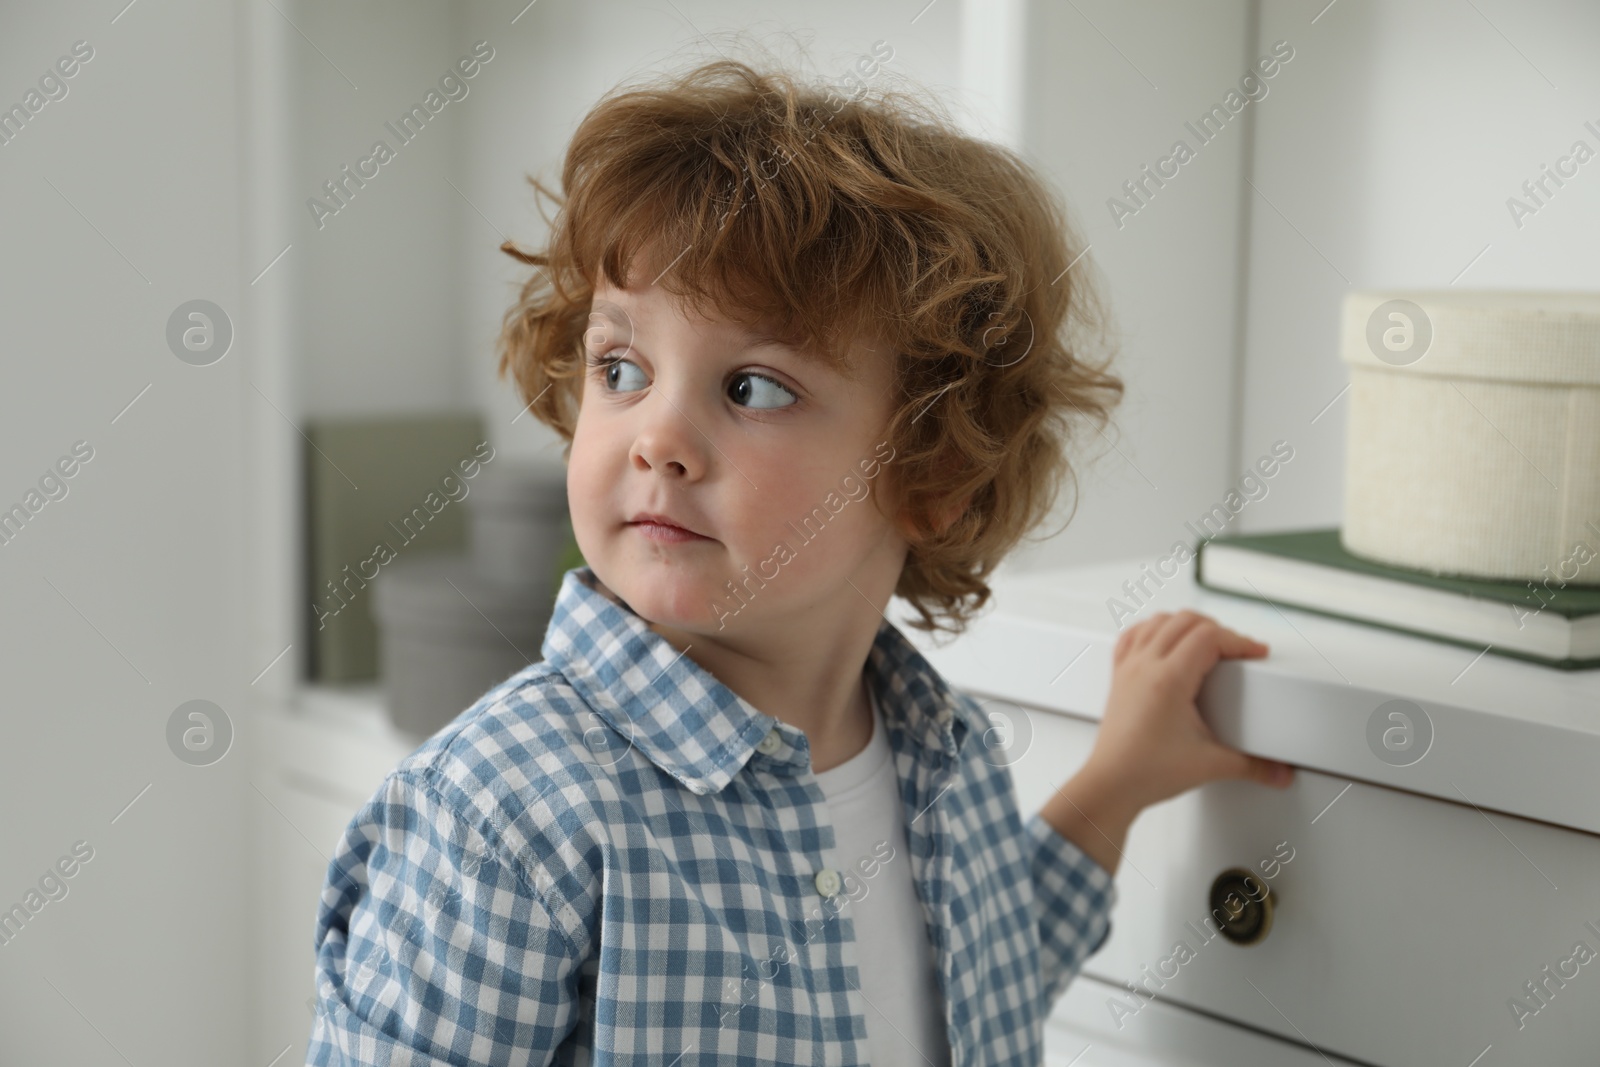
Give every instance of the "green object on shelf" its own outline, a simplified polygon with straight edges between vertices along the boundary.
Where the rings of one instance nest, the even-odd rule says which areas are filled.
[[[303,451],[306,537],[306,616],[310,681],[351,682],[376,678],[378,639],[372,608],[373,580],[396,558],[428,553],[464,551],[468,542],[467,509],[460,497],[465,467],[477,476],[488,451],[481,417],[472,412],[357,419],[313,420],[307,424]]]

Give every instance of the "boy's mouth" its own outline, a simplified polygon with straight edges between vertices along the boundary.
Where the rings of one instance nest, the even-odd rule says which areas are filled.
[[[629,527],[637,530],[651,540],[670,543],[711,540],[677,523],[666,516],[654,513],[639,513],[628,523]]]

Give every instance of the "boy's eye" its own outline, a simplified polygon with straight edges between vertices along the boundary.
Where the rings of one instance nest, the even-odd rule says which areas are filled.
[[[623,368],[631,369],[642,383],[644,379],[643,372],[633,362],[616,357],[591,360],[591,364],[598,369],[607,388],[613,391],[633,391],[619,388],[617,383],[623,378]]]
[[[788,406],[799,399],[792,392],[772,378],[749,371],[736,374],[728,394],[737,402],[758,409],[773,409]]]

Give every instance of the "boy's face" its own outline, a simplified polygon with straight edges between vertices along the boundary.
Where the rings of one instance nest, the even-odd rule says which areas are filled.
[[[884,433],[891,410],[893,363],[889,351],[859,343],[851,354],[856,380],[727,320],[696,319],[660,287],[623,290],[602,283],[594,293],[584,346],[588,365],[568,465],[568,504],[579,549],[600,580],[649,622],[709,636],[781,632],[784,621],[822,621],[847,610],[872,610],[858,589],[892,589],[904,563],[907,543],[870,497],[885,492],[894,464]],[[687,536],[634,520],[642,513],[655,513],[700,536]]]

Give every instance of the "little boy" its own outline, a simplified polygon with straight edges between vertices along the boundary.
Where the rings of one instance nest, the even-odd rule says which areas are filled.
[[[1287,784],[1288,769],[1217,744],[1193,704],[1201,679],[1221,657],[1263,656],[1267,648],[1192,612],[1155,615],[1120,636],[1109,700],[1091,757],[1036,815],[1021,819],[1000,739],[974,700],[950,687],[883,614],[895,594],[915,608],[918,628],[959,630],[989,598],[985,576],[1052,507],[1074,418],[1106,419],[1122,383],[1083,361],[1078,328],[1094,316],[1072,235],[1046,188],[1014,154],[964,136],[915,98],[845,99],[728,60],[601,101],[575,132],[563,169],[564,198],[544,253],[507,252],[538,268],[505,318],[501,356],[532,412],[565,439],[571,521],[585,564],[564,573],[540,661],[501,683],[399,765],[351,822],[327,875],[316,932],[318,1005],[308,1064],[722,1063],[924,1065],[1039,1064],[1049,1008],[1109,933],[1115,874],[1128,827],[1144,807],[1217,777]]]

